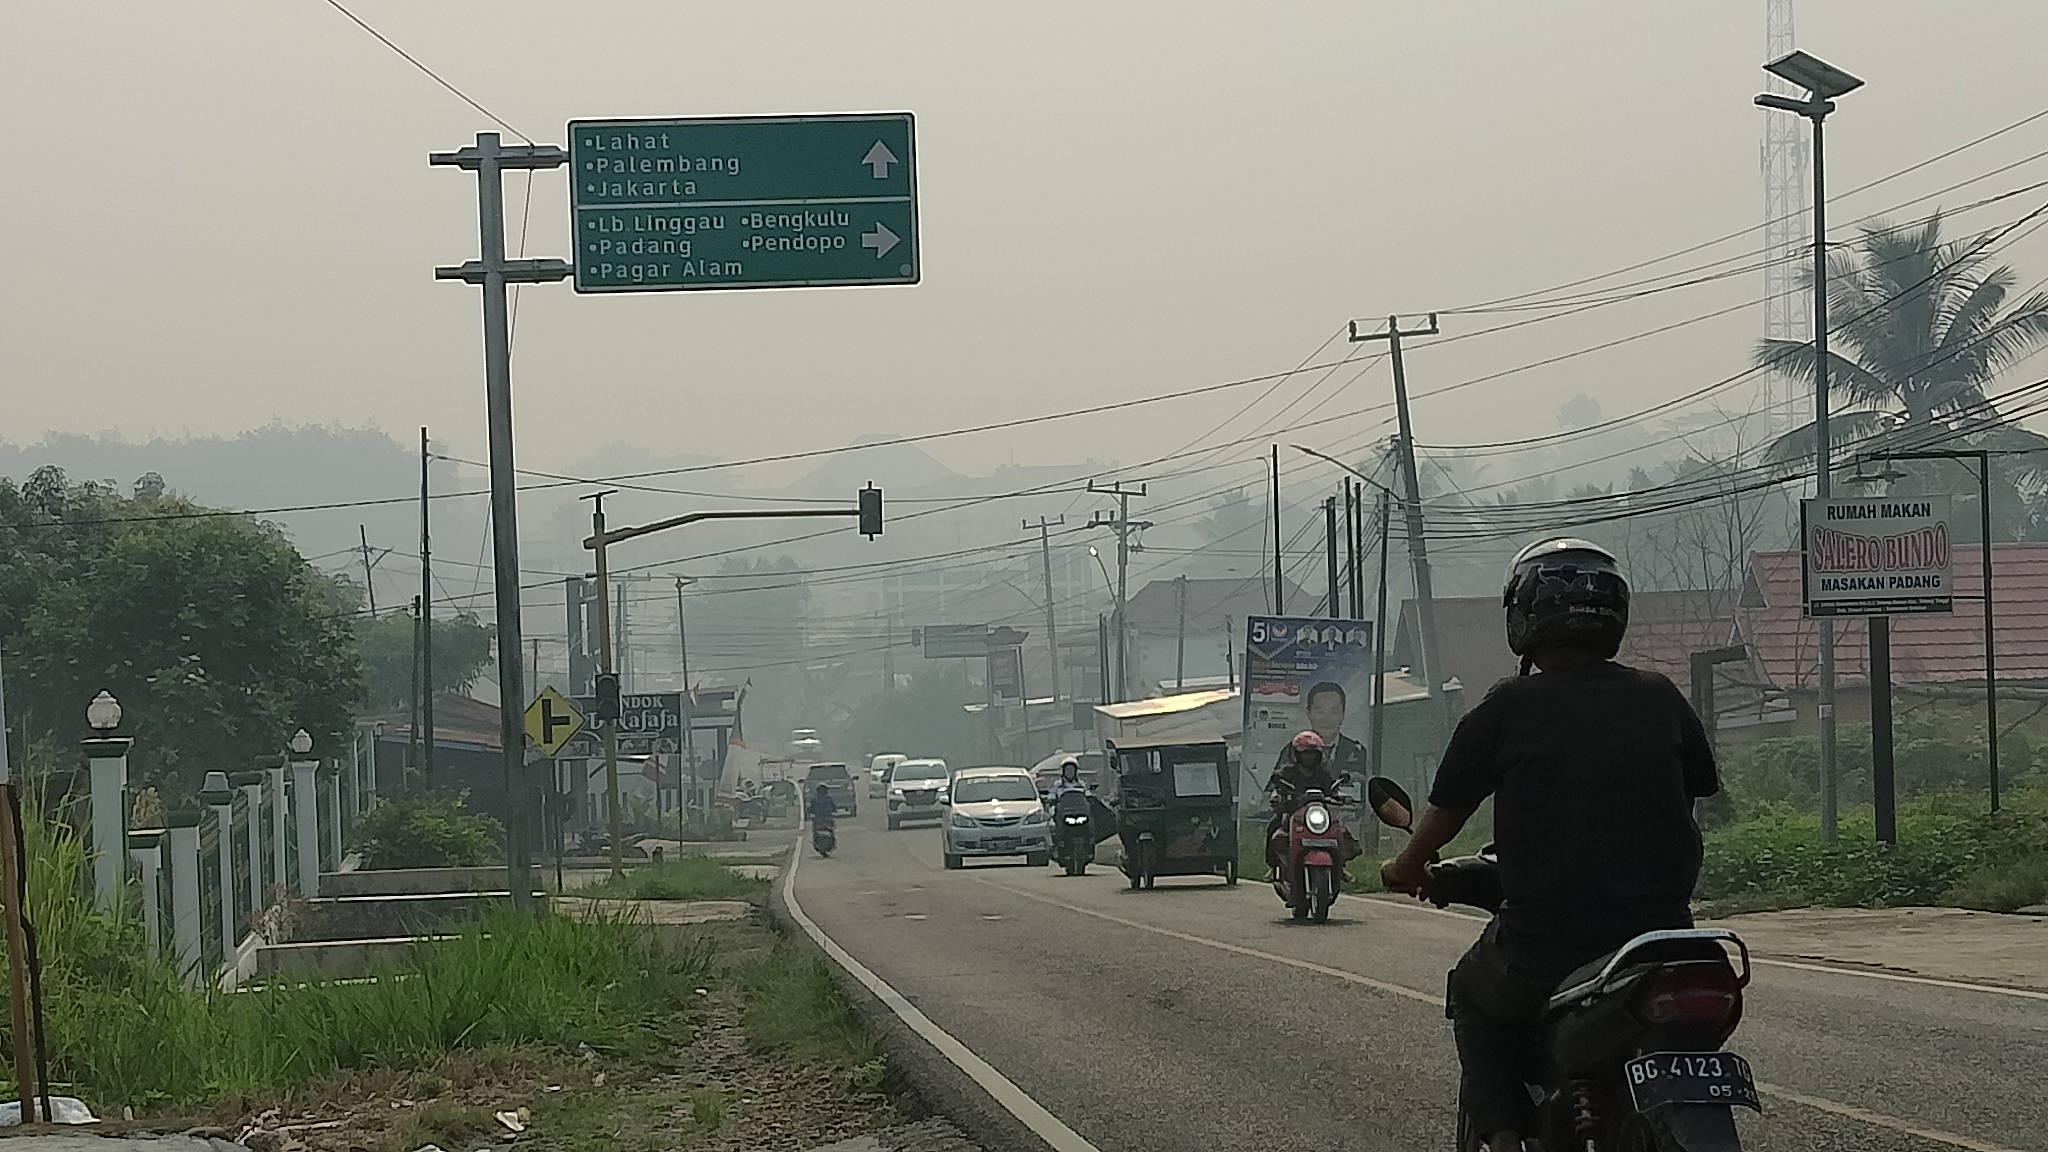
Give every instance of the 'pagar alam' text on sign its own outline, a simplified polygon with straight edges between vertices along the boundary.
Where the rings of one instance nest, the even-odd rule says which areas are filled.
[[[1875,498],[1806,500],[1802,504],[1803,578],[1807,616],[1839,616],[1953,611],[1949,520],[1951,500],[1946,495],[1915,498]]]

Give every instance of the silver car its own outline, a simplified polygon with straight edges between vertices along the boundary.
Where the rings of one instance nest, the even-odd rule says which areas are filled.
[[[892,830],[900,828],[907,821],[942,819],[945,811],[948,768],[944,761],[939,759],[905,759],[896,764],[890,771],[886,787],[888,827]]]
[[[954,774],[950,789],[950,803],[942,831],[944,864],[947,869],[960,869],[968,857],[1023,856],[1028,864],[1043,868],[1050,856],[1050,820],[1031,774],[1022,768],[967,768]]]

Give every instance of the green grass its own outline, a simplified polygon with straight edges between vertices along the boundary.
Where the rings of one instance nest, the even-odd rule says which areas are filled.
[[[750,1042],[762,1050],[779,1053],[799,1061],[820,1063],[857,1076],[879,1075],[880,1055],[876,1040],[828,967],[812,955],[784,946],[735,969],[746,1003],[744,1023]]]
[[[670,952],[655,947],[645,929],[620,916],[523,918],[506,911],[417,954],[408,971],[366,982],[281,984],[233,995],[189,989],[168,962],[149,956],[131,917],[103,917],[81,895],[87,859],[75,830],[38,819],[29,821],[31,912],[41,934],[49,1057],[54,1087],[85,1100],[103,1116],[131,1106],[140,1114],[197,1109],[226,1097],[277,1094],[343,1070],[426,1067],[455,1051],[508,1045],[570,1051],[583,1042],[600,1051],[642,1052],[672,1042],[692,992],[713,968],[709,952]]]
[[[656,864],[645,864],[576,891],[575,895],[601,898],[639,900],[739,900],[753,898],[766,890],[768,882],[743,875],[720,861],[698,856],[686,856]]]

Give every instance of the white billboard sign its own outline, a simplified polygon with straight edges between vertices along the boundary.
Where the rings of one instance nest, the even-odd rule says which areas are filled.
[[[1954,610],[1950,536],[1951,498],[1946,495],[1809,499],[1802,501],[1802,572],[1806,616],[1818,617],[1945,613]]]

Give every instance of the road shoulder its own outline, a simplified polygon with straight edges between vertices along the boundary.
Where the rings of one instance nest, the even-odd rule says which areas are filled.
[[[1740,915],[1713,922],[1738,932],[1759,956],[1942,980],[2048,992],[2048,917],[2006,914],[1943,908],[1899,908],[1895,909],[1809,909]]]

